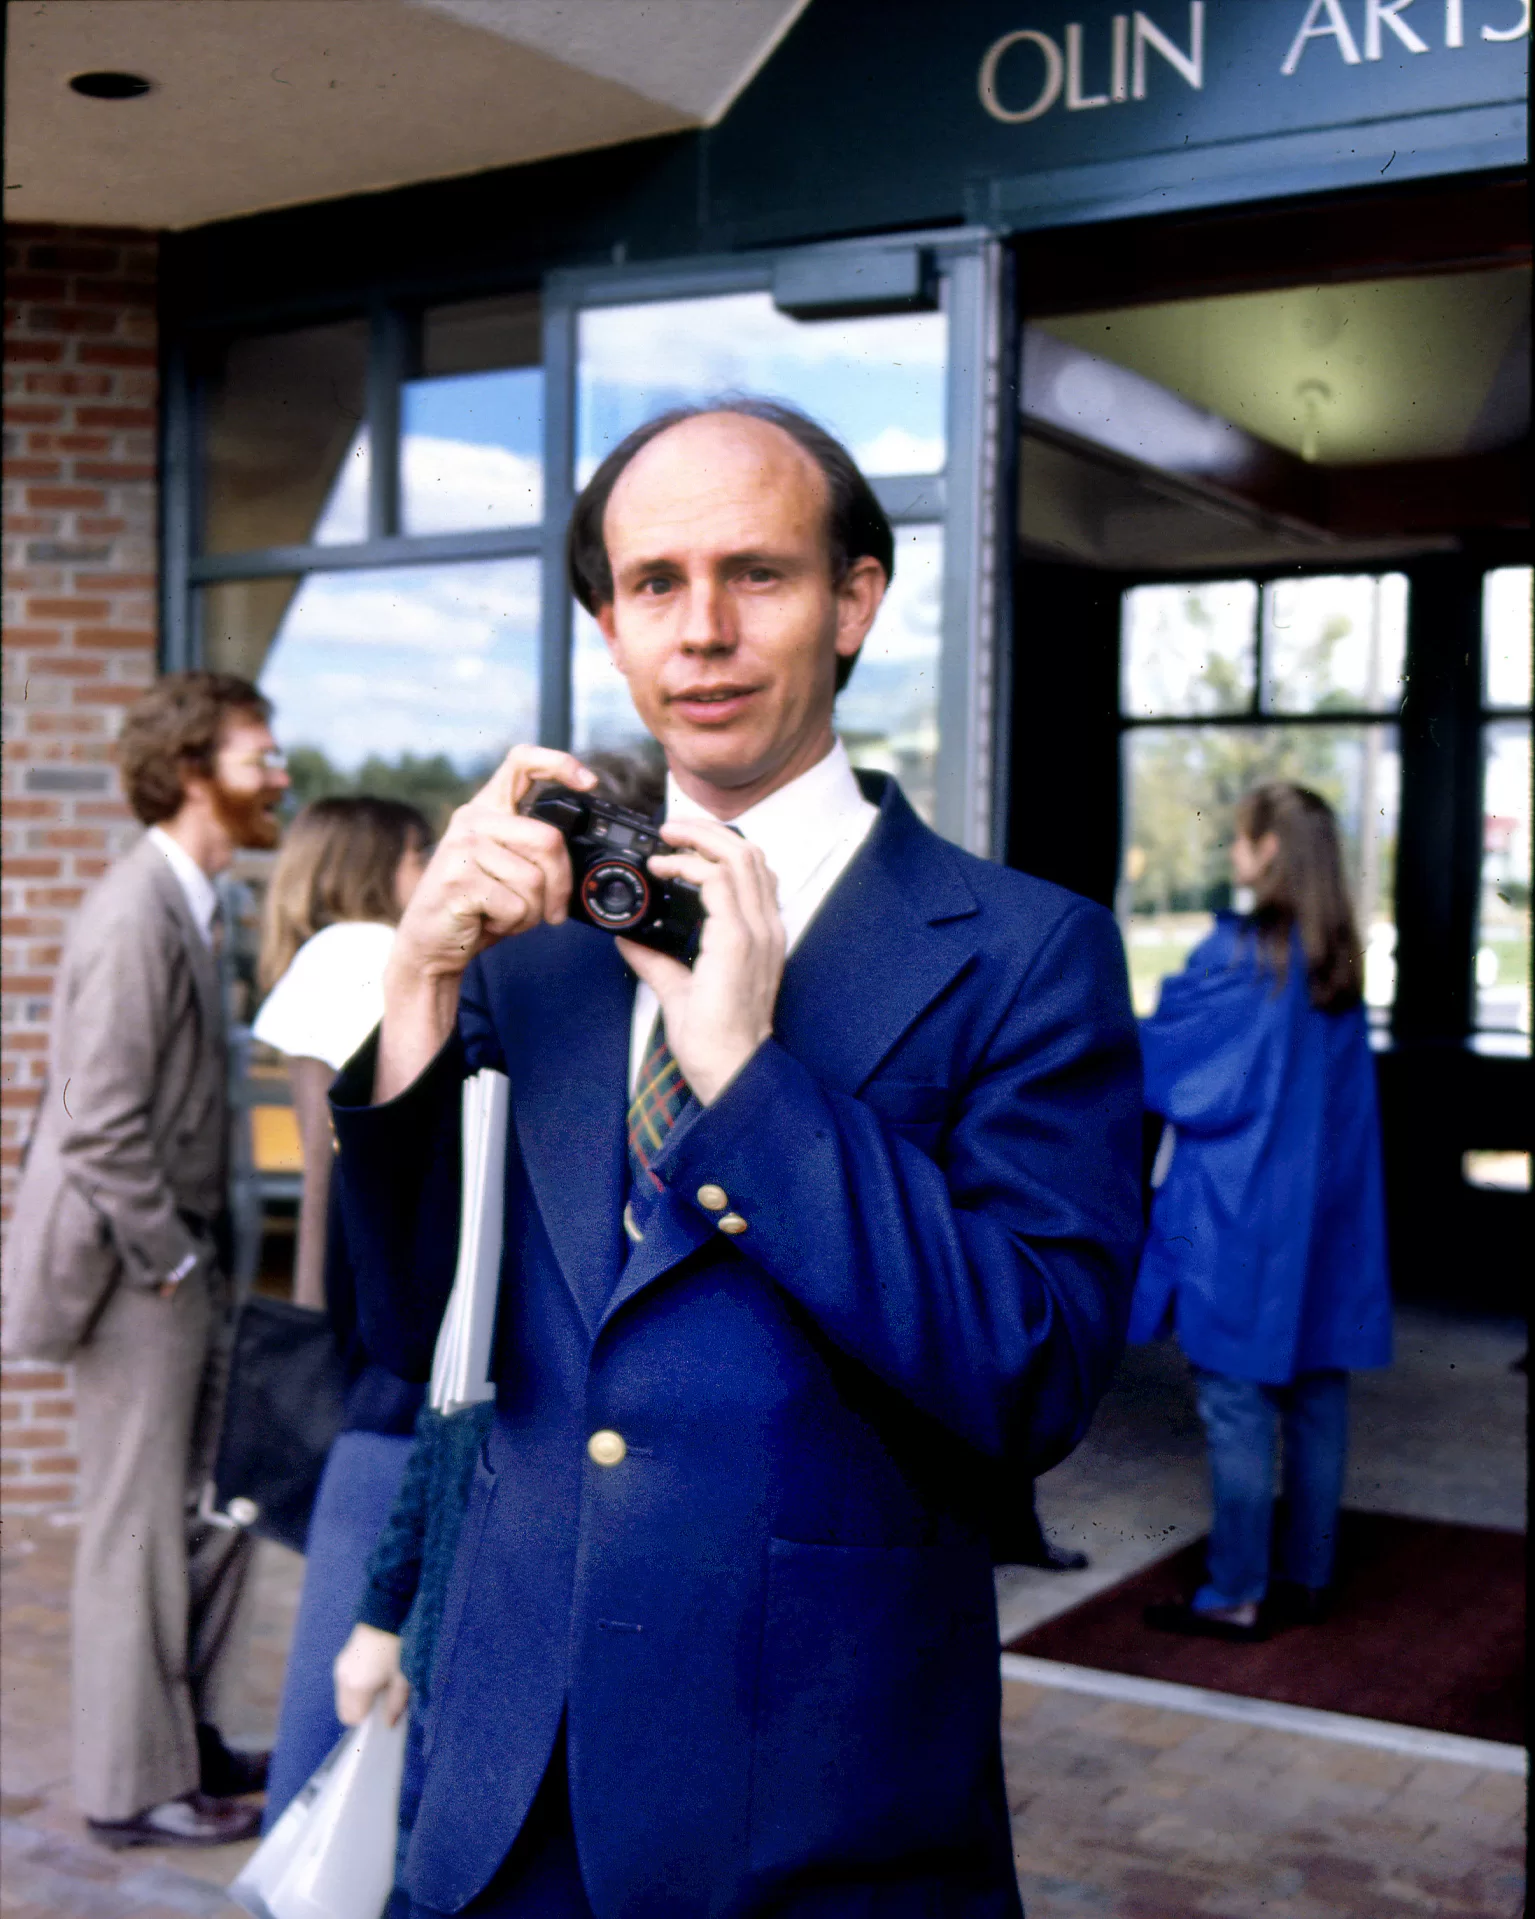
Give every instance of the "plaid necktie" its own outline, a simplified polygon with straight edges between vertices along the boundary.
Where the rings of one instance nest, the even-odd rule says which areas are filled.
[[[632,1180],[648,1179],[658,1191],[664,1184],[649,1168],[692,1097],[667,1041],[662,1016],[658,1015],[642,1063],[627,1115],[629,1156]]]

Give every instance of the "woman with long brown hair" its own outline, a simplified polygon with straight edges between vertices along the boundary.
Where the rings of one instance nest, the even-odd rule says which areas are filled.
[[[1210,1455],[1214,1513],[1205,1582],[1186,1602],[1147,1608],[1147,1623],[1164,1630],[1238,1640],[1262,1639],[1274,1625],[1320,1618],[1331,1582],[1346,1451],[1348,1372],[1390,1363],[1390,1306],[1375,1082],[1362,996],[1362,955],[1335,816],[1319,794],[1276,780],[1247,793],[1237,810],[1232,876],[1251,901],[1246,912],[1223,915],[1181,974],[1165,981],[1157,1013],[1142,1024],[1148,1107],[1167,1121],[1148,1238],[1132,1311],[1130,1339],[1143,1342],[1171,1329],[1191,1362]],[[1284,1514],[1276,1579],[1269,1569],[1278,1441],[1282,1429]]]
[[[323,1276],[331,1146],[326,1096],[334,1076],[382,1017],[382,978],[398,921],[423,870],[431,833],[419,811],[399,801],[367,796],[337,796],[313,801],[298,814],[284,840],[265,898],[258,972],[265,998],[252,1029],[254,1038],[286,1056],[303,1152],[304,1179],[295,1267],[294,1301],[317,1308],[325,1304]]]
[[[355,1286],[344,1240],[328,1206],[333,1158],[327,1096],[335,1075],[383,1017],[383,976],[398,920],[424,867],[432,834],[422,814],[400,801],[364,796],[338,796],[315,801],[301,811],[287,834],[266,897],[259,973],[267,994],[253,1028],[255,1038],[286,1055],[305,1162],[294,1293],[296,1304],[326,1310],[350,1375],[342,1430],[327,1456],[307,1533],[305,1581],[292,1637],[268,1785],[268,1823],[304,1783],[341,1733],[333,1708],[330,1665],[347,1634],[371,1551],[396,1495],[423,1392],[368,1362],[356,1334]]]

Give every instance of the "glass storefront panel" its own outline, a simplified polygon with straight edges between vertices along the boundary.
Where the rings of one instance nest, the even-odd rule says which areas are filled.
[[[935,525],[897,527],[894,579],[849,682],[837,701],[836,724],[855,766],[894,774],[914,808],[930,822],[933,814],[938,742],[938,670],[943,552],[943,529]],[[648,739],[594,621],[580,609],[576,610],[573,673],[574,751],[640,752]]]
[[[779,311],[765,291],[587,309],[580,314],[577,404],[577,485],[584,484],[599,462],[629,431],[663,409],[734,392],[785,400],[804,410],[844,441],[867,475],[874,476],[939,473],[945,465],[948,326],[943,312],[800,323]]]
[[[943,528],[937,525],[905,525],[895,528],[895,569],[891,585],[849,682],[837,702],[836,723],[854,766],[893,774],[913,807],[929,824],[933,823],[939,739],[938,690],[944,550]]]
[[[1532,623],[1535,613],[1532,603],[1532,568],[1523,566],[1495,569],[1485,576],[1483,598],[1484,705],[1489,708],[1528,708],[1532,703]]]
[[[274,704],[274,730],[288,754],[298,800],[330,791],[363,790],[412,798],[438,819],[475,788],[510,745],[536,739],[538,723],[539,567],[534,559],[504,560],[320,574],[275,581],[223,583],[203,590],[201,615],[206,663],[253,676]]]
[[[1526,1054],[1530,1051],[1531,845],[1531,725],[1527,719],[1492,722],[1483,731],[1483,840],[1477,949],[1475,959],[1476,1027],[1501,1050]]]
[[[1225,726],[1136,728],[1126,735],[1124,750],[1125,842],[1120,901],[1136,1009],[1143,1015],[1154,1009],[1161,980],[1179,969],[1213,923],[1212,913],[1231,904],[1229,857],[1236,803],[1252,786],[1274,777],[1297,781],[1319,791],[1338,812],[1366,955],[1365,995],[1374,1025],[1384,1026],[1396,993],[1394,878],[1400,790],[1400,764],[1396,728],[1388,726]]]
[[[1405,575],[1394,573],[1381,576],[1316,576],[1276,581],[1264,588],[1264,709],[1276,713],[1397,710],[1404,692],[1408,586]]]
[[[544,382],[541,360],[540,304],[536,295],[519,295],[431,309],[422,318],[420,377],[404,383],[401,395],[401,529],[407,536],[536,524],[543,512],[542,454]]]
[[[242,552],[303,543],[334,544],[364,539],[367,525],[368,443],[364,416],[368,336],[367,322],[358,320],[230,341],[204,379],[203,548],[210,553]]]
[[[1133,719],[1245,713],[1252,708],[1258,588],[1251,580],[1131,588],[1123,597],[1121,711]]]

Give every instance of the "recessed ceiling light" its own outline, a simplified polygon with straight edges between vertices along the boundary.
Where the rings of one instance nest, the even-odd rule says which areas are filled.
[[[81,73],[71,78],[67,84],[76,93],[89,98],[107,100],[123,100],[141,97],[152,90],[153,83],[144,76],[128,72],[103,70]]]

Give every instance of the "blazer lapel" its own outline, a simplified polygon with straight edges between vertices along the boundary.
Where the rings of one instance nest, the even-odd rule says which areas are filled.
[[[537,963],[518,970],[515,989],[521,1004],[538,1009],[501,1032],[512,1089],[512,1110],[523,1161],[554,1252],[588,1330],[594,1336],[618,1275],[624,1244],[621,1217],[627,1182],[626,1124],[629,1035],[635,983],[610,939],[579,926],[538,937]]]
[[[978,903],[949,847],[919,821],[893,781],[864,775],[865,791],[880,801],[880,818],[815,917],[787,964],[775,1012],[774,1037],[795,1057],[836,1090],[855,1095],[907,1030],[970,961],[976,946],[963,922],[978,912]],[[604,1323],[636,1294],[717,1235],[712,1222],[690,1207],[664,1201],[649,1212],[643,1239],[632,1251],[602,1317]]]
[[[187,952],[203,1026],[210,1045],[221,1048],[224,1042],[225,1022],[222,993],[216,961],[194,920],[183,890],[166,858],[147,836],[136,851],[136,856],[142,861],[149,885],[160,900]]]
[[[786,968],[775,1015],[775,1035],[785,1048],[837,1090],[855,1094],[905,1032],[972,957],[975,947],[965,922],[979,907],[950,848],[919,821],[893,781],[882,781],[880,819],[810,925]]]

